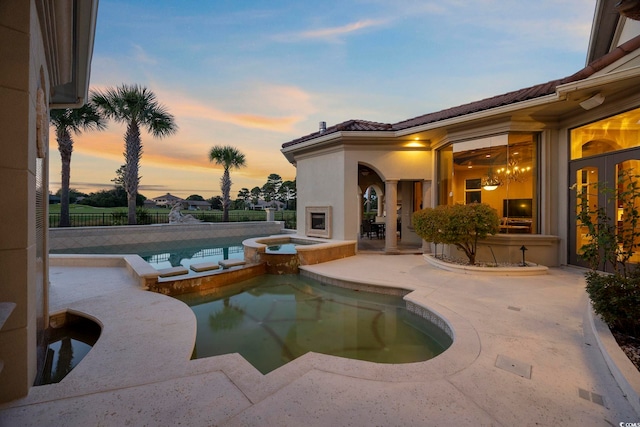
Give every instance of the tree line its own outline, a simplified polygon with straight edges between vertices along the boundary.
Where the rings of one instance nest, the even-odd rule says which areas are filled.
[[[145,197],[138,193],[138,187],[140,182],[139,169],[143,151],[140,133],[141,127],[154,137],[161,138],[174,134],[178,128],[174,118],[168,111],[166,107],[158,102],[154,93],[142,86],[124,84],[118,87],[91,91],[89,102],[78,109],[52,109],[50,115],[50,121],[55,130],[58,147],[61,157],[60,221],[59,227],[70,226],[69,207],[71,196],[78,197],[78,192],[70,189],[71,159],[73,148],[73,136],[85,131],[105,129],[107,119],[127,125],[124,140],[125,149],[124,153],[125,163],[116,171],[115,188],[85,195],[81,203],[96,206],[121,206],[125,198],[128,211],[128,224],[136,224],[136,207],[144,203]],[[288,207],[295,206],[295,181],[284,181],[278,174],[270,174],[265,185],[249,190],[243,187],[238,194],[238,199],[232,203],[230,193],[232,183],[230,175],[231,170],[247,166],[244,154],[234,147],[215,145],[208,153],[209,161],[224,167],[220,183],[222,195],[210,199],[213,209],[220,207],[223,211],[223,221],[228,221],[228,212],[231,208],[244,209],[256,204],[261,196],[266,202],[275,201],[283,202]],[[189,197],[201,197],[196,194]]]

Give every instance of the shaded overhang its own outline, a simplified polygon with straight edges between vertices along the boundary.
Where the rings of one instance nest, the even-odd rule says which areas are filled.
[[[36,4],[48,67],[50,87],[50,108],[78,108],[87,102],[89,86],[91,63],[94,45],[98,6],[98,0],[38,0]]]

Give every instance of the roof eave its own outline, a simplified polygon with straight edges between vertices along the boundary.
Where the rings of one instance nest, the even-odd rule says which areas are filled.
[[[300,143],[290,145],[281,149],[281,153],[285,156],[290,163],[295,165],[295,153],[307,149],[311,147],[318,148],[335,143],[346,138],[359,139],[386,139],[395,138],[395,132],[389,131],[338,131],[321,135],[317,137],[309,139]]]
[[[395,133],[397,137],[405,136],[416,133],[430,131],[446,127],[454,126],[474,121],[489,119],[498,116],[529,108],[538,107],[563,100],[557,93],[553,93],[532,99],[479,111],[425,124],[396,131]]]
[[[91,64],[94,46],[98,6],[98,0],[61,0],[55,4],[45,1],[37,2],[43,36],[45,40],[45,51],[49,65],[49,79],[51,86],[50,108],[76,108],[85,104],[88,98]]]

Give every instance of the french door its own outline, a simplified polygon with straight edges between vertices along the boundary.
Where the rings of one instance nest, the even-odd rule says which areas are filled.
[[[569,164],[569,181],[570,185],[569,200],[569,222],[568,263],[574,265],[587,266],[586,262],[580,257],[581,247],[589,242],[586,226],[582,225],[577,219],[580,207],[579,194],[586,190],[588,206],[593,210],[603,207],[606,211],[606,215],[615,225],[616,234],[622,232],[625,225],[625,210],[621,208],[623,201],[619,198],[618,178],[623,171],[631,171],[635,174],[640,175],[640,148],[636,148],[628,150],[621,151],[574,161]],[[616,196],[611,200],[612,193],[598,191],[596,184],[615,192]],[[629,261],[635,263],[640,262],[640,253],[634,255]],[[640,200],[632,202],[640,205]]]

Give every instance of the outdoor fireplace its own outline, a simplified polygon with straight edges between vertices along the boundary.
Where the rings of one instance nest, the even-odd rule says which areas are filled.
[[[330,205],[325,207],[306,207],[306,227],[305,234],[309,237],[318,237],[331,238],[331,209]]]

